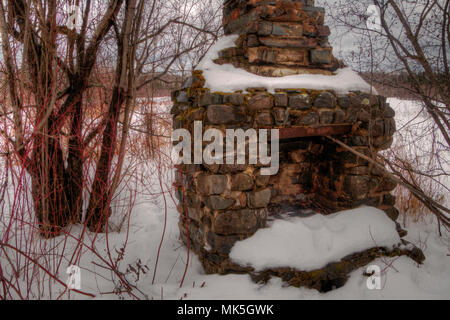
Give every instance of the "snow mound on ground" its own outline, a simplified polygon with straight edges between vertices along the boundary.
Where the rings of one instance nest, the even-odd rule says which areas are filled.
[[[278,77],[265,77],[250,73],[245,70],[237,68],[230,64],[219,65],[212,62],[219,57],[219,52],[225,48],[234,47],[238,36],[236,35],[231,35],[220,38],[210,49],[195,69],[203,71],[203,75],[206,81],[205,86],[212,91],[228,92],[232,92],[252,87],[266,87],[268,91],[273,93],[276,88],[298,88],[322,90],[333,90],[340,94],[344,94],[352,91],[371,92],[371,86],[366,82],[355,72],[349,68],[339,69],[334,76],[309,74]],[[372,89],[372,93],[376,94],[376,90]]]
[[[269,268],[290,267],[303,271],[309,271],[319,269],[332,262],[337,262],[348,255],[376,247],[390,248],[400,243],[400,238],[397,232],[395,223],[381,210],[370,207],[362,207],[357,209],[345,211],[327,216],[318,214],[307,218],[291,218],[287,220],[275,220],[269,228],[260,230],[250,238],[236,243],[230,254],[231,259],[238,264],[253,267],[257,272]]]

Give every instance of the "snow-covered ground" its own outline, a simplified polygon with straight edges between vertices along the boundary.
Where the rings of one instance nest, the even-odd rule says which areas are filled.
[[[131,213],[129,228],[123,227],[120,232],[112,231],[105,235],[99,235],[92,246],[93,234],[87,233],[84,238],[84,246],[80,249],[78,239],[82,231],[81,226],[75,226],[68,230],[70,236],[62,236],[55,240],[40,240],[36,235],[29,244],[21,243],[19,238],[4,239],[5,221],[0,222],[0,240],[8,242],[29,251],[31,245],[36,248],[33,258],[40,262],[45,269],[58,270],[58,278],[64,282],[67,278],[66,270],[71,263],[81,267],[81,291],[94,295],[96,299],[132,299],[118,279],[118,275],[109,270],[108,264],[117,266],[121,276],[134,286],[133,294],[140,299],[259,299],[269,300],[292,299],[450,299],[450,233],[445,233],[439,238],[436,220],[431,215],[418,222],[407,220],[406,228],[409,232],[406,239],[423,250],[427,259],[421,267],[408,258],[378,259],[373,264],[378,265],[382,271],[382,289],[370,291],[367,287],[367,278],[363,275],[365,268],[354,271],[349,280],[342,288],[323,294],[311,289],[287,287],[280,279],[274,278],[264,285],[254,284],[248,275],[205,275],[197,257],[186,249],[179,239],[178,214],[169,192],[161,193],[161,187],[166,191],[170,188],[173,171],[161,171],[152,163],[148,163],[141,169],[138,190]],[[45,276],[43,269],[30,268],[27,274],[22,274],[17,283],[25,294],[30,273],[37,280],[32,285],[29,298],[87,299],[87,296],[72,292],[68,294],[61,285]],[[391,104],[398,112],[399,128],[404,118],[410,117],[411,105],[417,107],[416,103],[390,99]],[[9,263],[2,252],[0,259],[3,274],[7,274]],[[21,260],[20,265],[25,265],[26,259],[6,248],[12,258]],[[330,247],[329,231],[328,238],[315,242]],[[119,215],[124,213],[118,210],[112,221],[123,221]],[[319,230],[309,235],[317,238],[321,235]],[[126,187],[122,199],[129,198]],[[315,220],[307,222],[313,230]],[[335,230],[345,234],[345,229]],[[44,257],[43,252],[52,253]],[[184,277],[183,287],[179,286]],[[46,279],[39,283],[37,279]],[[28,212],[25,207],[21,212]],[[10,217],[0,215],[4,219]]]
[[[179,240],[177,211],[172,207],[167,213],[167,228],[160,254],[155,281],[152,285],[156,257],[165,219],[164,211],[160,204],[153,204],[144,201],[133,210],[128,243],[125,257],[121,264],[125,269],[130,265],[137,269],[135,264],[139,260],[149,268],[147,274],[141,276],[135,285],[151,299],[267,299],[271,300],[288,299],[450,299],[450,250],[449,233],[441,238],[437,234],[437,226],[431,221],[407,225],[410,233],[406,239],[422,248],[427,258],[423,265],[419,266],[407,257],[392,259],[380,259],[372,263],[382,268],[382,290],[368,290],[367,285],[367,277],[363,276],[364,268],[354,271],[346,286],[323,295],[315,290],[286,287],[281,280],[275,278],[265,285],[254,284],[248,275],[205,275],[196,256],[191,253],[189,265],[183,288],[178,287],[184,273],[187,257],[187,250]],[[97,294],[97,299],[117,299],[118,295],[100,295],[99,292],[114,292],[114,285],[100,276],[83,270],[82,275],[82,290]],[[126,238],[126,234],[111,234],[109,240],[111,248],[119,249]],[[92,269],[92,260],[97,260],[86,254],[79,265],[83,268]],[[108,278],[111,274],[95,267],[95,271]],[[98,245],[99,253],[105,245],[103,240],[99,238]],[[129,280],[136,279],[135,273],[128,273]],[[73,298],[84,298],[78,295],[72,295]]]

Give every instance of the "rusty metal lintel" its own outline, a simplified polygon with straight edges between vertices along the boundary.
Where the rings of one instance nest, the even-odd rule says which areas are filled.
[[[334,125],[329,125],[307,126],[298,126],[287,128],[274,128],[279,130],[279,136],[280,140],[290,139],[295,138],[309,137],[328,136],[342,135],[350,133],[352,129],[352,125],[348,124],[338,124]]]

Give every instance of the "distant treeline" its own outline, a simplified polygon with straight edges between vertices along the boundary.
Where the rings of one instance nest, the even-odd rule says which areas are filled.
[[[416,99],[418,98],[413,91],[413,80],[408,74],[403,72],[399,73],[376,73],[372,74],[368,72],[360,73],[363,79],[373,84],[373,85],[377,90],[379,94],[388,97],[396,97],[406,99]],[[428,87],[430,83],[424,73],[417,73],[416,76],[424,87]],[[438,74],[438,77],[441,77],[443,81],[445,78],[444,74]]]

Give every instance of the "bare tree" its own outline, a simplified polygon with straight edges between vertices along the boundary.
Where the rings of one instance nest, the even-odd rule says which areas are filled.
[[[82,221],[83,191],[91,187],[85,163],[95,163],[95,174],[90,191],[90,199],[85,221],[91,230],[103,231],[109,214],[111,200],[119,183],[126,152],[126,142],[137,94],[153,81],[162,79],[182,60],[191,60],[187,53],[204,52],[216,37],[219,29],[217,22],[218,8],[210,15],[204,15],[205,10],[211,10],[210,1],[112,0],[105,2],[94,2],[90,0],[77,0],[68,2],[78,7],[81,13],[81,24],[72,26],[66,24],[68,13],[65,1],[9,0],[0,4],[0,31],[7,87],[7,99],[2,116],[14,129],[3,128],[1,133],[11,147],[12,152],[31,177],[33,204],[42,235],[50,238],[57,235],[66,224]],[[90,152],[97,143],[101,144],[98,159],[87,158],[96,154]],[[94,125],[92,119],[87,119],[87,113],[92,114],[100,112]],[[104,98],[92,98],[99,90]],[[107,80],[108,73],[113,75],[111,81]]]
[[[206,19],[202,18],[198,23],[190,21],[193,10],[202,9],[193,3],[153,1],[149,7],[144,6],[150,2],[143,0],[137,1],[131,0],[127,2],[121,29],[115,24],[116,41],[119,54],[115,74],[115,82],[109,108],[104,121],[106,125],[103,134],[100,157],[97,164],[95,177],[92,188],[87,219],[89,228],[93,231],[102,231],[106,225],[107,219],[110,214],[110,205],[112,197],[117,187],[126,151],[126,141],[137,92],[153,81],[161,79],[170,71],[177,61],[185,59],[187,54],[197,51],[205,51],[205,47],[217,38],[218,26],[213,23],[217,16],[217,11]],[[113,173],[112,162],[116,151],[117,133],[122,106],[124,105],[122,134],[118,152],[118,165]]]
[[[406,73],[407,82],[399,83],[398,78],[384,76],[383,83],[406,91],[415,99],[421,101],[427,113],[436,126],[436,130],[425,133],[432,144],[433,157],[438,165],[433,172],[412,167],[410,163],[396,155],[391,159],[382,159],[391,170],[390,175],[406,188],[432,212],[438,217],[439,222],[450,227],[449,209],[438,200],[427,193],[413,175],[419,175],[433,180],[439,176],[449,177],[448,166],[445,162],[450,151],[450,77],[449,71],[450,29],[450,0],[436,0],[400,1],[387,0],[347,1],[335,0],[327,4],[333,25],[340,30],[358,36],[358,49],[346,57],[358,63],[361,71],[369,72],[375,85],[380,80],[373,76],[376,72],[381,75]],[[379,25],[368,27],[367,21],[369,17],[366,10],[370,5],[378,11]]]
[[[101,42],[109,30],[122,5],[122,0],[110,1],[88,41],[88,18],[91,7],[91,1],[86,1],[83,14],[83,24],[79,33],[58,24],[57,19],[61,4],[55,0],[45,2],[20,0],[16,1],[8,0],[6,8],[0,3],[0,28],[2,36],[2,46],[8,77],[10,103],[14,114],[14,138],[8,138],[14,145],[14,151],[32,178],[32,191],[35,211],[42,233],[47,237],[57,234],[59,227],[63,227],[71,221],[79,221],[81,212],[81,192],[83,184],[80,178],[81,160],[82,97],[89,84],[89,77],[94,66]],[[32,135],[25,141],[22,125],[22,111],[25,107],[23,97],[32,94],[32,98],[26,100],[34,105],[34,122]],[[64,166],[63,153],[60,140],[62,126],[67,123],[71,130],[72,135],[69,144],[67,167]],[[67,47],[63,55],[58,53],[62,36]],[[23,55],[23,65],[17,63],[17,54]],[[19,46],[20,52],[12,53],[12,46]]]

